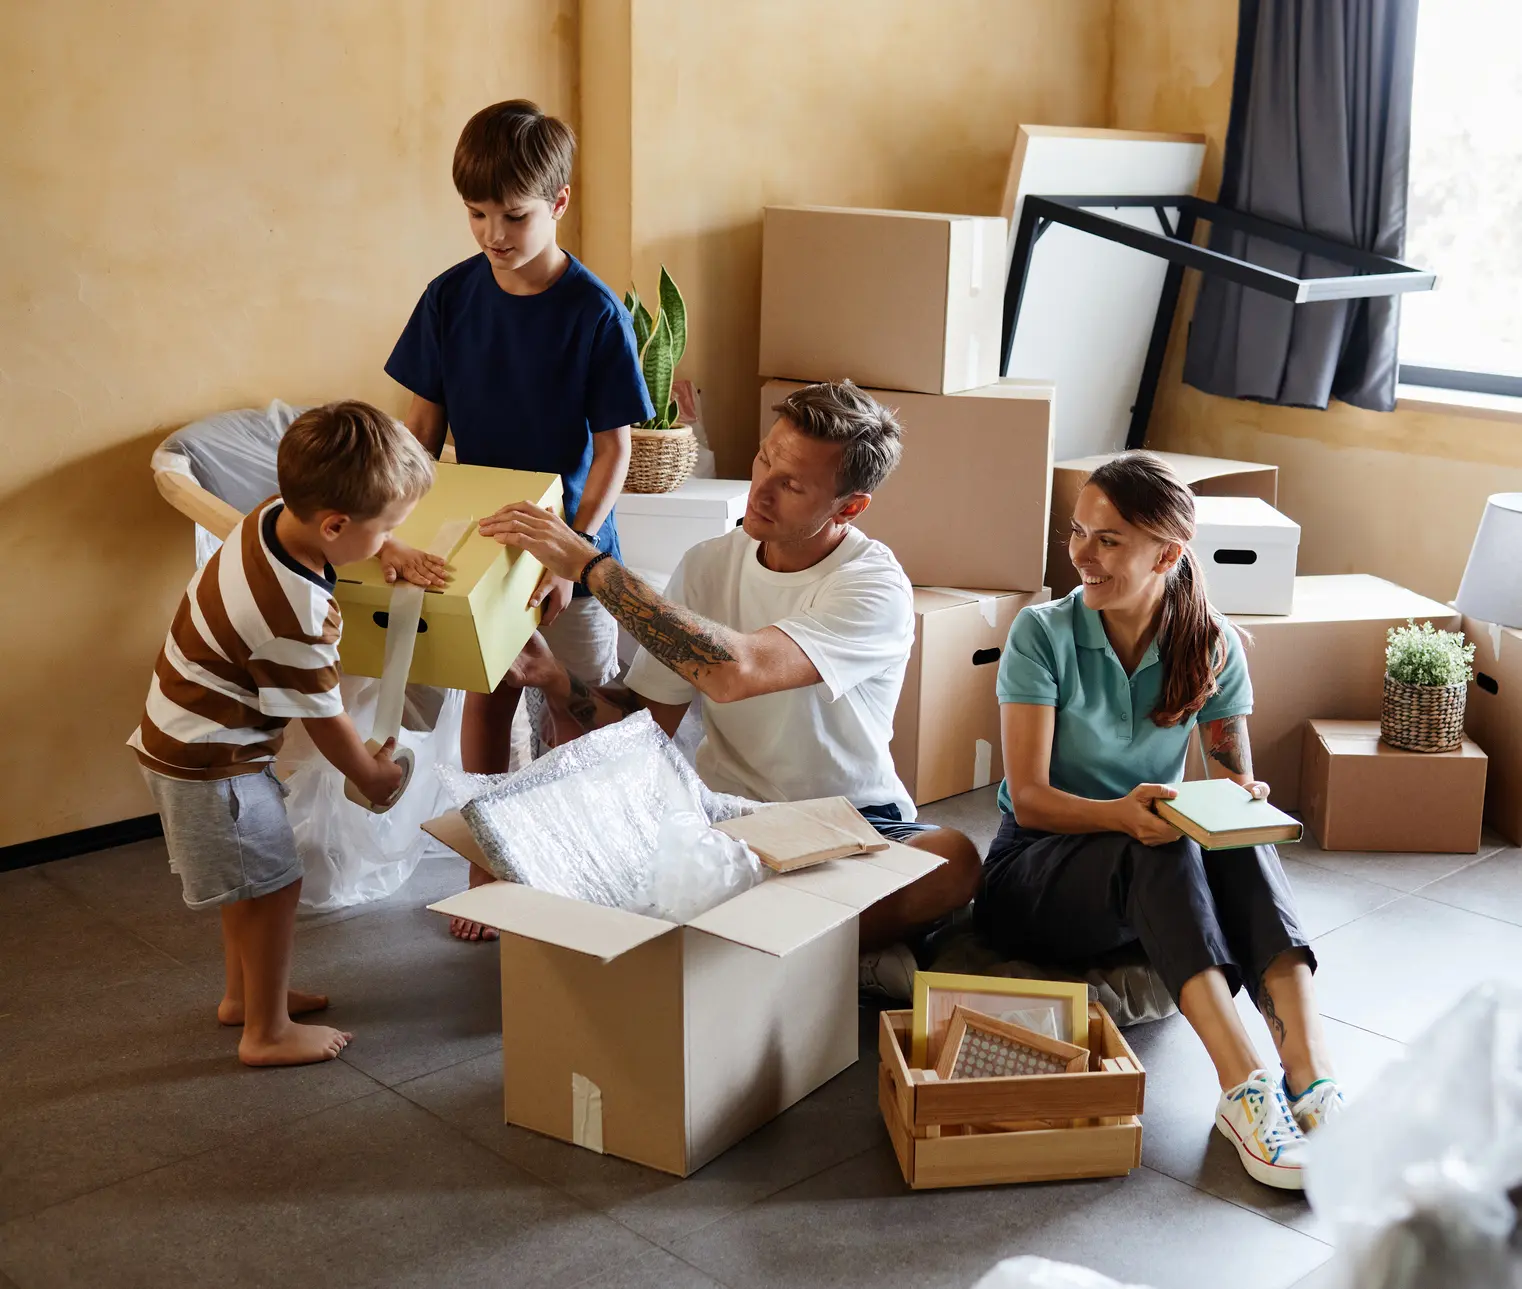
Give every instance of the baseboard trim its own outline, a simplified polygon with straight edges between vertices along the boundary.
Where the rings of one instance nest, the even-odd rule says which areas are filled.
[[[164,835],[159,814],[150,814],[0,848],[0,872],[14,870],[153,838]]]

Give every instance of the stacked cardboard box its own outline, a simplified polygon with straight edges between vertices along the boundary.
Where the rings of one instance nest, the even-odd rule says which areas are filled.
[[[1003,219],[905,212],[800,207],[768,209],[765,214],[761,332],[761,435],[776,421],[775,405],[806,382],[850,378],[896,412],[905,430],[903,461],[857,523],[861,530],[891,547],[916,588],[916,643],[895,723],[894,760],[915,802],[922,804],[990,784],[1002,774],[995,679],[1002,646],[1017,612],[1048,597],[1042,582],[1050,500],[1054,391],[1048,384],[998,379],[1005,231]]]

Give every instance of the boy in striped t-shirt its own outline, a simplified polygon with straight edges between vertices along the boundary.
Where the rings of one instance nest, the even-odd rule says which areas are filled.
[[[247,1065],[300,1065],[334,1058],[352,1035],[324,1026],[296,1023],[291,1016],[325,1008],[326,997],[289,990],[295,916],[303,874],[273,763],[289,719],[302,719],[316,748],[376,803],[387,801],[401,785],[402,770],[391,758],[391,741],[372,755],[342,708],[338,649],[342,621],[334,595],[334,566],[372,557],[433,483],[433,462],[406,428],[364,402],[341,402],[309,410],[289,426],[278,451],[279,493],[246,516],[189,584],[157,662],[141,724],[130,738],[162,819],[172,869],[180,876],[187,906],[221,909],[227,986],[217,1014],[224,1024],[244,1025],[238,1056]]]

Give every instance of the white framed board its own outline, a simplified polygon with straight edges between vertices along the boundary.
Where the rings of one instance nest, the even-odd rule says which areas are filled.
[[[1002,375],[1053,382],[1057,389],[1054,459],[1063,460],[1123,449],[1168,265],[1164,259],[1058,224],[1051,224],[1033,249],[1009,363]],[[1096,196],[1196,195],[1205,148],[1205,136],[1066,127],[1019,126],[1000,211],[1009,221],[1006,269],[1011,258],[1025,196]],[[1150,207],[1093,208],[1097,213],[1156,231],[1158,217]]]

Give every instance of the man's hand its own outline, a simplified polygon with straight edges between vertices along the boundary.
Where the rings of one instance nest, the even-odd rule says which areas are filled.
[[[501,543],[527,552],[556,577],[574,583],[597,552],[596,548],[582,538],[554,513],[527,502],[513,502],[481,521],[479,531]]]
[[[443,558],[393,539],[384,544],[377,555],[387,584],[401,580],[426,588],[443,588],[452,580],[452,568]]]
[[[571,602],[574,583],[566,578],[558,577],[546,568],[529,602],[530,607],[541,607],[540,627],[548,627]]]
[[[1160,846],[1178,840],[1181,834],[1154,811],[1154,802],[1177,797],[1176,790],[1165,785],[1144,783],[1136,787],[1128,794],[1112,803],[1114,810],[1114,829],[1127,834],[1148,846]]]
[[[401,787],[404,775],[403,767],[391,758],[397,743],[393,737],[375,750],[366,774],[356,784],[362,793],[378,806],[387,804]]]

